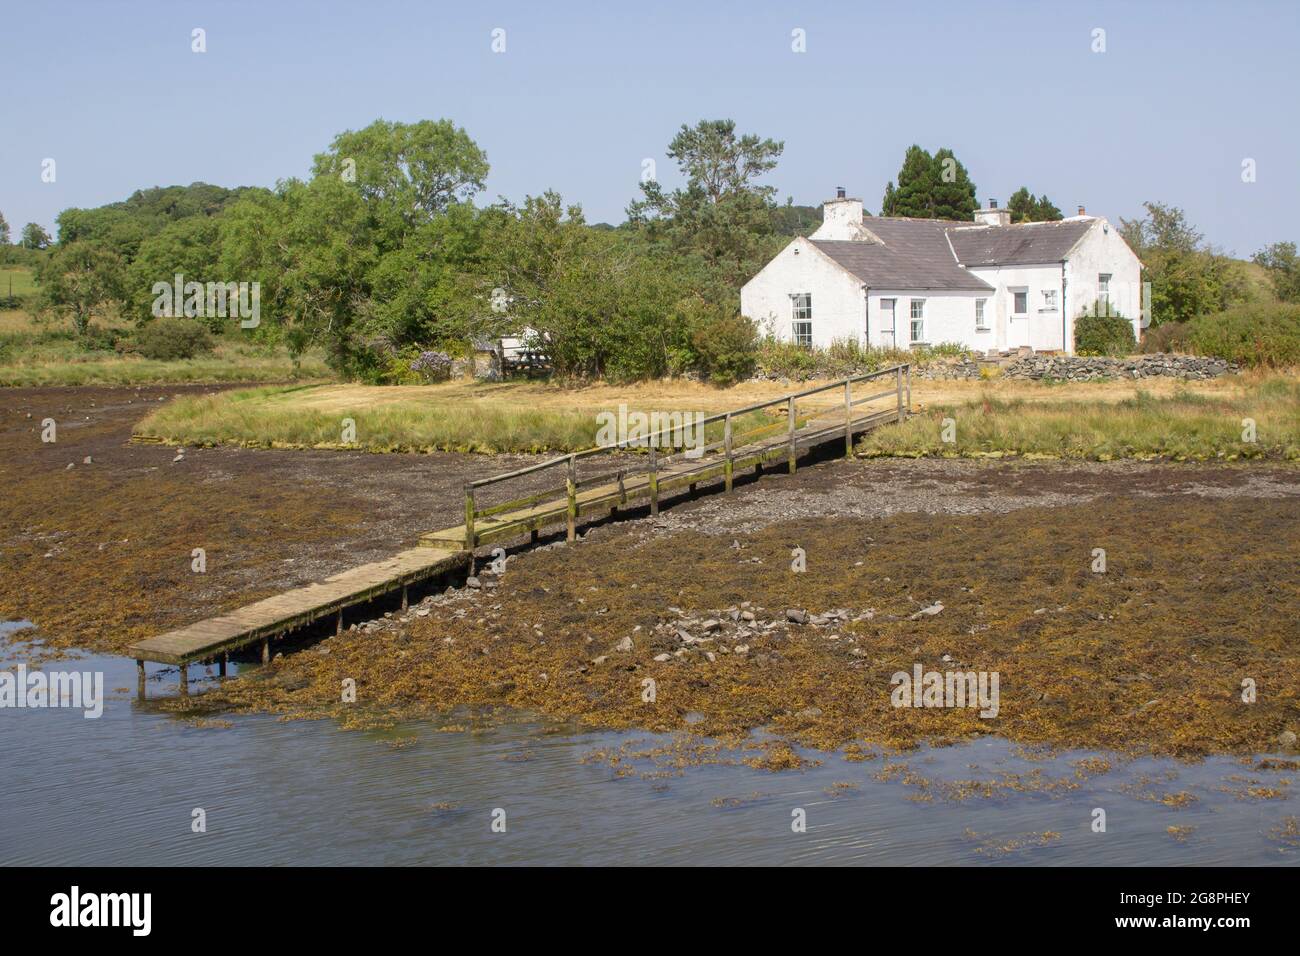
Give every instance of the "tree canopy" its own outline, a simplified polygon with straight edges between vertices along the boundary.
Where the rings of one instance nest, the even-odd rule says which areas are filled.
[[[906,152],[897,179],[897,187],[892,180],[886,185],[881,211],[881,216],[971,221],[977,207],[976,188],[967,171],[949,148],[941,148],[933,155],[914,143]]]
[[[1058,221],[1063,218],[1061,211],[1049,199],[1045,194],[1035,198],[1026,187],[1022,186],[1009,199],[1007,208],[1011,215],[1011,223]]]

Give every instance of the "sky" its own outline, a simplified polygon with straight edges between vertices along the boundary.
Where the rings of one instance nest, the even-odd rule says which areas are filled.
[[[747,2],[662,0],[542,3],[244,0],[5,0],[0,23],[0,207],[14,235],[30,220],[51,230],[61,209],[120,201],[139,188],[195,182],[270,186],[304,174],[337,133],[375,120],[451,119],[485,149],[492,169],[479,203],[556,190],[594,221],[621,222],[649,158],[665,186],[681,182],[666,146],[681,125],[732,117],[741,131],[784,142],[780,163],[765,181],[798,204],[816,205],[843,186],[875,212],[909,145],[953,149],[976,183],[980,201],[1005,200],[1021,185],[1050,197],[1068,216],[1080,205],[1112,220],[1138,217],[1149,199],[1179,205],[1213,245],[1242,257],[1278,240],[1300,241],[1300,4],[1293,0],[1074,2]],[[192,52],[194,29],[205,30],[206,53]],[[46,159],[55,159],[54,183],[41,180]],[[496,30],[504,31],[504,52],[492,50]],[[1253,160],[1254,182],[1242,181],[1247,160]],[[805,52],[795,52],[795,30],[803,31]]]

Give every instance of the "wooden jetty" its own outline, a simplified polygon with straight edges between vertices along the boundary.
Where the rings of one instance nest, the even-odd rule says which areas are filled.
[[[345,609],[402,588],[402,609],[406,609],[408,586],[461,568],[473,573],[476,547],[530,535],[533,541],[548,526],[564,524],[568,541],[575,540],[578,521],[607,516],[640,501],[656,516],[666,493],[721,478],[729,493],[737,471],[782,463],[793,475],[799,452],[833,441],[843,441],[845,456],[851,456],[854,436],[884,424],[904,421],[910,407],[910,366],[902,365],[848,378],[704,418],[685,421],[679,414],[669,426],[466,484],[463,524],[421,535],[419,546],[233,611],[132,645],[128,652],[136,659],[140,699],[145,697],[145,661],[180,666],[180,693],[188,693],[188,664],[215,660],[224,676],[229,653],[260,642],[263,662],[269,661],[271,640],[294,629],[332,615],[340,632]],[[519,480],[550,471],[563,474],[563,485],[486,505],[484,497]],[[855,395],[853,386],[874,382],[877,389]],[[594,461],[603,465],[597,474],[579,473]]]

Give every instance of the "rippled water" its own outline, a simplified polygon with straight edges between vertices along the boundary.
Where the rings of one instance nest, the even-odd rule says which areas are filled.
[[[1269,831],[1298,810],[1292,800],[1238,799],[1242,775],[1276,786],[1291,775],[1256,771],[1232,758],[1191,765],[1152,760],[1126,762],[1066,793],[917,802],[914,787],[876,779],[884,760],[851,763],[834,754],[806,772],[773,773],[735,766],[694,766],[678,777],[619,777],[607,763],[582,761],[593,750],[667,738],[617,733],[574,734],[531,722],[451,733],[417,724],[386,732],[341,732],[332,722],[280,721],[269,716],[235,717],[230,729],[200,729],[134,701],[135,663],[119,658],[89,656],[50,664],[48,670],[103,670],[108,698],[102,719],[87,721],[77,709],[0,710],[0,864],[377,864],[550,863],[739,864],[831,863],[904,864],[1297,864],[1300,850],[1269,839]],[[1049,761],[1028,761],[1002,740],[986,740],[970,745],[921,751],[903,758],[912,770],[932,780],[984,779],[1003,771],[1070,777],[1078,752]],[[1189,791],[1200,799],[1180,811],[1121,791],[1143,776],[1162,776],[1157,791]],[[1044,830],[1061,834],[1052,844],[1004,851],[1007,844],[1032,844]],[[791,812],[796,806],[807,811],[807,833],[791,832]],[[1091,810],[1107,809],[1107,833],[1091,832]],[[206,810],[207,833],[190,832],[194,808]],[[490,826],[494,808],[506,810],[506,833],[493,833]],[[1168,826],[1195,827],[1182,843],[1165,832]],[[836,783],[857,784],[834,797],[825,792]],[[395,749],[391,743],[411,736],[415,744]]]

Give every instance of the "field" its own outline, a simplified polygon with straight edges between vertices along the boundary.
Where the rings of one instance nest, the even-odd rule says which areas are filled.
[[[271,347],[233,335],[217,337],[213,353],[187,360],[157,361],[118,352],[100,342],[88,345],[77,340],[69,322],[55,319],[36,319],[25,309],[0,310],[0,386],[144,385],[162,383],[245,383],[324,379],[332,376],[318,352],[309,353],[297,368],[283,349]],[[36,288],[29,268],[0,266],[0,297],[8,296],[11,280],[14,295],[30,299]],[[94,318],[91,328],[130,331],[130,325],[111,316]]]
[[[724,390],[684,380],[619,387],[603,385],[575,389],[527,382],[500,384],[458,383],[424,386],[376,387],[334,384],[272,387],[190,396],[156,410],[136,427],[136,436],[176,444],[306,448],[360,448],[372,451],[564,452],[595,445],[597,415],[626,405],[630,410],[715,413],[769,399],[818,383],[751,382]],[[1215,458],[1217,452],[1293,457],[1300,404],[1295,378],[1249,375],[1183,385],[1172,379],[1078,383],[1062,386],[1015,380],[974,381],[913,381],[913,406],[921,414],[903,429],[884,429],[863,443],[866,454],[972,454],[995,450],[1099,458],[1193,454]],[[1241,418],[1256,415],[1262,441],[1240,451]],[[959,443],[951,446],[940,441],[940,423],[947,416],[959,420]],[[829,409],[841,399],[833,389],[815,400]],[[354,443],[343,443],[343,419],[355,423]],[[1020,435],[1030,422],[1040,422],[1032,442]],[[1186,436],[1186,445],[1171,446],[1165,435]],[[1076,427],[1086,411],[1090,431]]]

